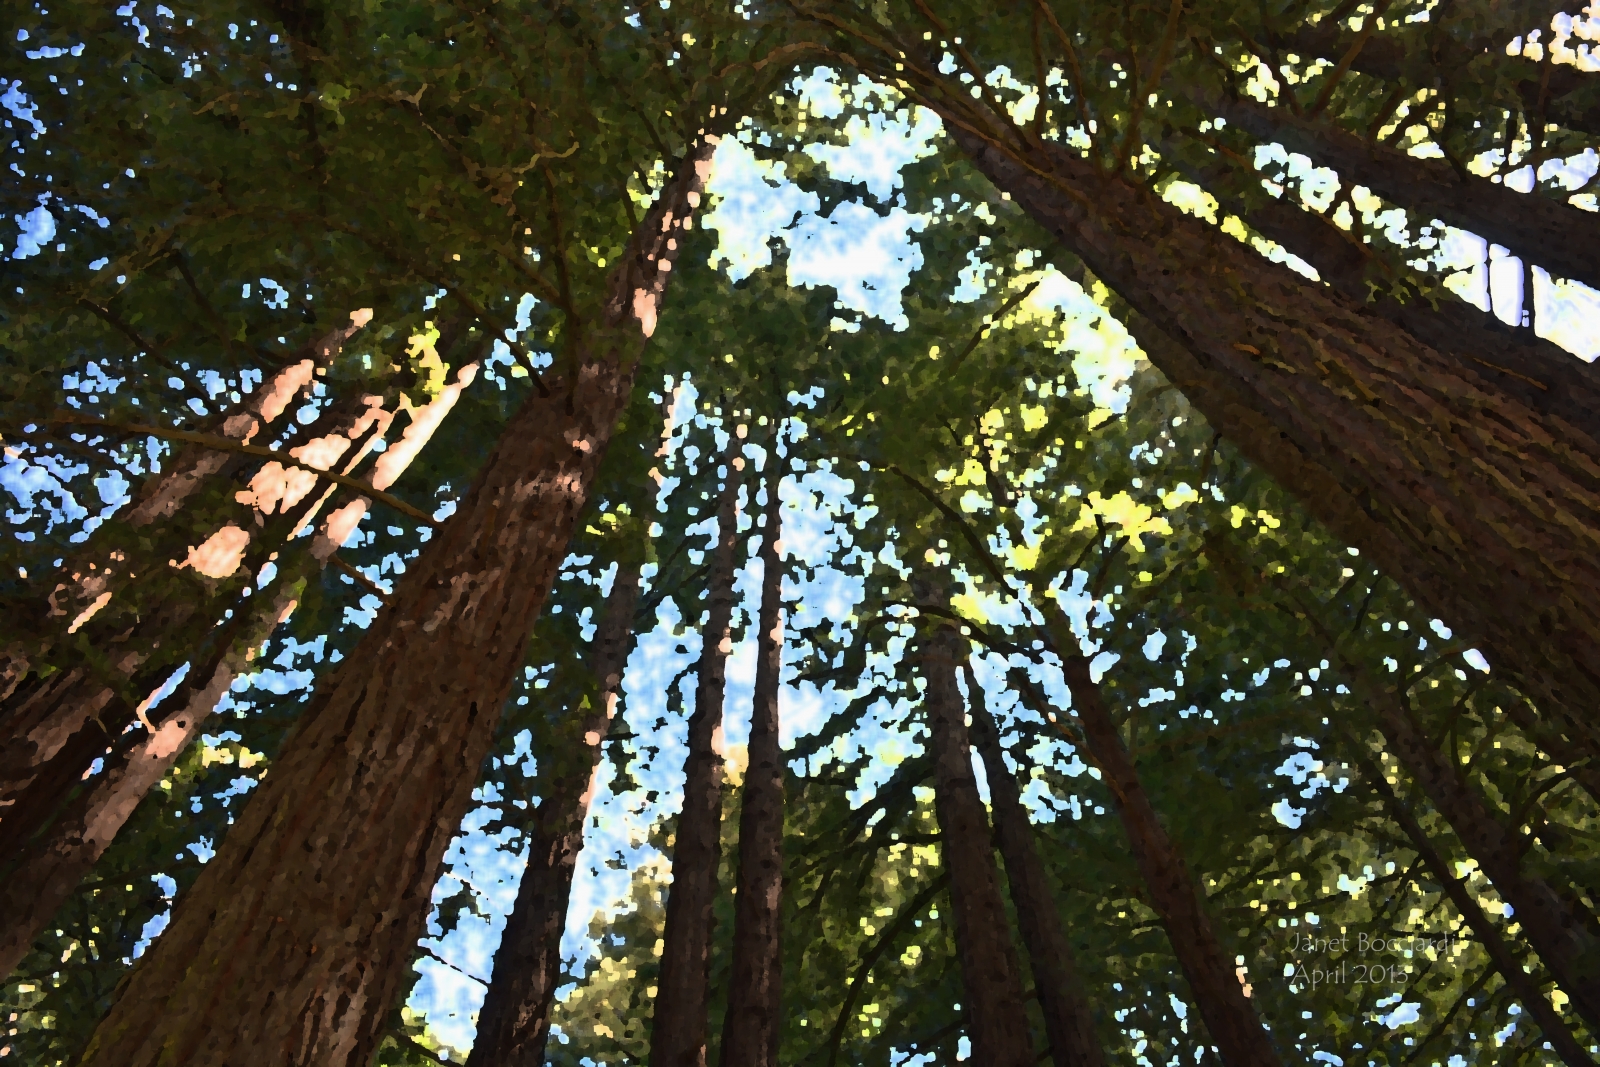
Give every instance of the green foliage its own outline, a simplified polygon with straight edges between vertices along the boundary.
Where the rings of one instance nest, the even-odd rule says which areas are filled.
[[[545,789],[581,752],[573,713],[597,697],[588,646],[611,568],[642,561],[649,581],[636,628],[672,620],[682,649],[696,647],[704,592],[704,531],[729,439],[745,441],[745,527],[777,425],[787,425],[794,501],[827,520],[828,552],[793,572],[789,679],[827,698],[829,715],[788,753],[782,1063],[957,1062],[963,999],[920,717],[921,682],[904,649],[934,614],[914,593],[914,576],[942,571],[996,715],[1112,1062],[1193,1062],[1206,1042],[1194,1000],[1068,703],[1042,608],[1054,597],[1070,614],[1148,792],[1287,1062],[1557,1063],[1369,773],[1383,773],[1586,1048],[1594,1043],[1451,826],[1388,752],[1363,687],[1391,688],[1519,842],[1523,872],[1551,884],[1593,927],[1600,809],[1562,754],[1547,750],[1540,709],[1491,670],[1241,458],[1130,348],[1112,296],[944,144],[902,171],[898,207],[926,218],[901,328],[843,311],[831,292],[790,286],[785,255],[736,283],[709,262],[714,236],[692,230],[667,307],[478,782],[491,837],[513,851]],[[1203,174],[1218,222],[1265,202],[1251,139],[1208,118],[1207,99],[1249,90],[1360,133],[1464,162],[1499,150],[1497,171],[1577,153],[1590,140],[1579,126],[1530,132],[1522,61],[1477,46],[1507,29],[1488,3],[1390,6],[1374,42],[1403,58],[1393,79],[1288,47],[1301,30],[1353,19],[1347,4],[1055,5],[1060,32],[1028,5],[875,5],[561,4],[192,5],[139,22],[100,3],[58,0],[0,54],[0,76],[25,86],[40,132],[11,146],[6,215],[49,207],[58,235],[36,255],[10,261],[0,320],[0,426],[9,452],[53,477],[0,548],[0,646],[33,639],[43,617],[57,640],[27,665],[36,680],[87,662],[161,603],[204,604],[198,634],[272,588],[261,568],[306,547],[278,528],[238,574],[212,583],[165,565],[238,516],[253,458],[153,528],[119,522],[112,501],[178,452],[142,427],[215,433],[263,382],[364,307],[374,311],[268,445],[300,445],[313,418],[368,392],[416,408],[476,361],[481,374],[393,492],[430,514],[464,493],[517,403],[574,369],[638,216],[684,146],[703,128],[727,129],[831,208],[866,196],[805,151],[867,115],[904,113],[927,91],[893,66],[947,61],[987,95],[1093,160],[1165,194]],[[392,583],[426,550],[431,530],[380,505],[268,642],[210,729],[148,797],[0,995],[16,1062],[65,1063],[84,1045],[151,924],[188,885],[288,736],[311,685],[352,647]],[[558,999],[551,1063],[644,1063],[671,851],[671,817],[656,821],[624,907],[589,924],[596,954]],[[156,564],[86,630],[41,612],[66,560],[92,553]],[[615,792],[640,795],[640,816],[673,806],[650,789],[670,725],[624,707],[607,745]],[[1379,222],[1397,206],[1345,207],[1399,292],[1441,295],[1416,234]],[[802,57],[878,74],[884,85],[843,87],[841,114],[824,120],[776,85]],[[408,1067],[439,1058],[423,1016],[397,1006],[377,1063]],[[719,1034],[734,914],[727,893],[719,902],[711,1034]],[[467,885],[436,900],[430,934],[446,934],[488,903]],[[139,649],[146,692],[195,654],[171,642]],[[848,611],[821,612],[805,600],[823,579],[851,585]],[[1430,939],[1363,953],[1314,939]],[[725,817],[721,885],[732,884],[737,819]],[[1558,114],[1583,113],[1594,86],[1565,92]],[[1298,194],[1316,182],[1288,171],[1265,175]],[[682,675],[666,692],[668,714],[683,712]]]

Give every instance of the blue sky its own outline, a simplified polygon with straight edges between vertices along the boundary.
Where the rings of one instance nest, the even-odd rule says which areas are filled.
[[[702,222],[719,233],[715,256],[736,280],[770,263],[769,238],[780,237],[788,246],[790,284],[833,287],[841,308],[904,328],[902,293],[922,259],[917,239],[932,220],[907,210],[898,196],[900,168],[929,153],[938,125],[928,113],[879,110],[847,121],[848,146],[814,145],[806,150],[839,179],[863,182],[875,199],[892,203],[884,214],[862,203],[844,202],[823,218],[817,198],[788,181],[782,167],[759,162],[746,144],[729,138],[718,151],[711,186],[713,208]],[[679,652],[677,607],[664,603],[656,628],[640,637],[622,686],[634,722],[668,719],[656,760],[636,773],[641,790],[620,796],[610,792],[611,764],[605,762],[584,855],[578,869],[563,950],[575,962],[588,956],[590,919],[615,909],[626,897],[632,870],[665,860],[643,842],[651,822],[674,811],[684,753],[682,718],[665,715],[666,686],[695,656]],[[424,943],[453,967],[425,958],[409,1006],[425,1015],[434,1037],[456,1050],[467,1049],[504,915],[514,902],[521,860],[480,830],[492,813],[486,806],[470,815],[448,858],[449,871],[435,893],[440,900],[468,881],[493,917],[488,922],[468,916],[446,937]],[[861,597],[860,578],[823,566],[845,535],[834,521],[848,486],[839,475],[816,471],[784,482],[786,550],[815,571],[803,585],[790,582],[785,589],[796,617],[847,616]],[[1115,410],[1127,402],[1124,382],[1139,355],[1129,336],[1080,287],[1054,273],[1020,278],[1041,281],[1018,315],[1068,314],[1064,346],[1075,350],[1075,369],[1100,406]],[[1521,302],[1522,264],[1470,234],[1449,230],[1433,255],[1457,273],[1449,284],[1463,296],[1510,319]],[[1541,333],[1588,360],[1600,353],[1600,335],[1589,326],[1600,311],[1600,293],[1536,273],[1535,296]],[[102,486],[100,500],[81,503],[61,489],[48,461],[30,461],[9,448],[0,467],[0,484],[25,510],[37,499],[73,522],[125,500],[125,483]],[[901,712],[884,703],[847,742],[881,757],[876,775],[862,780],[862,800],[916,745],[888,724]],[[750,640],[733,650],[724,724],[729,752],[740,751],[747,733],[755,649]],[[816,729],[840,702],[840,694],[789,685],[781,700],[785,744]],[[33,255],[55,237],[55,219],[44,206],[13,217],[12,257]],[[843,113],[842,88],[824,71],[797,83],[811,113],[829,119]],[[1543,164],[1539,178],[1559,177],[1573,189],[1594,173],[1600,162],[1593,153]],[[1060,742],[1044,742],[1037,756],[1079,774],[1088,769]],[[1067,810],[1034,783],[1026,794],[1037,818],[1048,822]],[[1279,769],[1296,786],[1318,789],[1310,754]],[[753,610],[761,574],[753,560],[736,583],[747,612]],[[975,668],[987,691],[1002,695],[1003,662],[985,658]],[[1281,159],[1314,195],[1322,177],[1301,157]],[[6,85],[0,103],[22,122],[32,113],[16,85]],[[974,299],[987,282],[975,271],[957,299]],[[692,389],[680,396],[683,418],[693,417]],[[254,679],[265,688],[285,684],[275,672]],[[992,602],[983,607],[996,616],[1021,609]],[[1046,687],[1065,701],[1058,679],[1045,678]],[[645,790],[659,791],[659,803],[643,806]],[[620,856],[626,869],[610,869],[600,861]],[[995,711],[1007,710],[1009,698],[997,695]],[[856,91],[882,97],[883,91],[861,85]],[[1070,600],[1082,618],[1087,599]],[[1285,823],[1296,809],[1285,797]]]

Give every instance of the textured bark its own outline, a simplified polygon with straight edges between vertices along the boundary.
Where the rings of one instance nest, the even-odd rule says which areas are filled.
[[[1581,430],[1591,440],[1600,441],[1600,378],[1590,366],[1528,328],[1510,327],[1494,315],[1447,295],[1438,311],[1419,297],[1403,303],[1386,294],[1369,301],[1369,276],[1381,281],[1384,268],[1360,238],[1341,230],[1321,216],[1278,198],[1269,198],[1249,208],[1231,205],[1253,229],[1308,262],[1334,290],[1410,333],[1416,340],[1457,361],[1458,373],[1476,373],[1496,390],[1540,412]]]
[[[1055,608],[1050,628],[1086,744],[1110,793],[1147,890],[1149,902],[1160,918],[1212,1041],[1227,1067],[1272,1067],[1282,1061],[1213,930],[1205,902],[1179,850],[1161,822],[1144,789],[1135,764],[1083,656],[1075,651],[1078,646],[1068,621]]]
[[[759,552],[763,574],[747,768],[742,786],[733,956],[721,1047],[721,1067],[777,1067],[781,1017],[781,922],[784,810],[783,756],[780,741],[779,697],[784,643],[784,616],[782,600],[781,511],[778,491],[783,472],[774,442],[767,456],[765,527]]]
[[[1278,109],[1247,100],[1219,101],[1216,109],[1232,125],[1263,141],[1276,141],[1339,173],[1342,181],[1361,185],[1392,203],[1471,232],[1547,268],[1552,274],[1600,287],[1600,216],[1538,193],[1524,194],[1476,175],[1461,176],[1446,160],[1418,158],[1386,146],[1372,144],[1332,124],[1307,122]]]
[[[560,947],[577,859],[583,847],[584,823],[593,795],[605,737],[615,713],[623,673],[632,645],[634,615],[640,592],[640,563],[620,563],[594,643],[595,699],[575,724],[573,750],[556,755],[561,762],[541,789],[542,797],[527,832],[527,865],[495,957],[490,982],[478,1020],[477,1035],[467,1062],[468,1067],[543,1067],[549,1030],[549,1011],[560,974]]]
[[[1545,1039],[1569,1067],[1594,1067],[1595,1060],[1589,1056],[1542,992],[1538,983],[1525,971],[1496,926],[1483,910],[1472,891],[1452,873],[1450,866],[1417,822],[1415,817],[1390,787],[1382,771],[1363,752],[1351,746],[1368,782],[1383,801],[1390,817],[1406,833],[1414,848],[1483,948],[1519,1003],[1533,1016]]]
[[[926,684],[924,703],[934,764],[935,802],[944,866],[949,873],[956,943],[963,981],[963,1011],[974,1063],[1004,1067],[1031,1067],[1035,1059],[1026,1012],[1021,969],[1001,894],[988,821],[974,775],[963,706],[956,682],[957,661],[964,658],[961,636],[950,626],[941,626],[922,644],[921,668]]]
[[[1400,696],[1356,669],[1351,670],[1352,684],[1375,715],[1387,747],[1449,825],[1504,901],[1510,904],[1526,939],[1589,1027],[1600,1032],[1600,940],[1593,935],[1581,914],[1544,880],[1524,870],[1520,860],[1524,847],[1513,831],[1502,824],[1449,756],[1433,743],[1411,714]]]
[[[707,579],[708,611],[703,629],[694,710],[689,718],[683,801],[676,828],[672,860],[672,875],[665,915],[662,958],[653,1013],[649,1064],[653,1067],[704,1067],[707,1052],[709,971],[720,848],[721,805],[724,773],[721,724],[726,683],[726,662],[731,649],[731,625],[737,557],[738,445],[735,437],[726,458],[725,481],[718,504],[718,538]]]
[[[605,304],[572,341],[571,376],[553,380],[551,396],[532,395],[512,417],[454,514],[403,578],[348,659],[323,678],[282,753],[195,884],[176,905],[170,927],[135,965],[80,1061],[87,1067],[181,1063],[195,1067],[369,1063],[426,918],[445,849],[459,827],[531,630],[562,561],[571,532],[629,392],[636,359],[648,335],[688,217],[710,170],[710,138],[697,145],[644,218],[610,279]]]
[[[127,585],[140,565],[115,548],[108,550],[103,536],[93,539],[60,567],[67,576],[50,594],[32,642],[6,648],[4,669],[0,669],[0,723],[10,716],[13,695],[29,675],[31,663],[59,637],[71,618],[81,617],[105,593]],[[300,393],[314,381],[318,369],[330,365],[346,341],[371,319],[370,309],[352,313],[350,324],[329,331],[300,359],[284,367],[245,400],[233,414],[218,418],[217,435],[247,443],[282,416]],[[141,529],[174,516],[204,485],[252,462],[241,456],[187,445],[176,450],[161,471],[142,480],[125,509],[116,517],[119,528]],[[161,565],[159,559],[143,566]]]
[[[137,741],[123,732],[144,712],[139,699],[155,691],[219,625],[217,619],[231,603],[244,613],[250,608],[235,602],[253,574],[314,516],[327,497],[326,488],[313,484],[298,501],[274,500],[270,517],[241,500],[232,526],[249,532],[249,544],[235,574],[221,580],[149,560],[137,570],[160,566],[157,591],[138,605],[112,602],[77,634],[79,665],[59,672],[60,681],[22,689],[9,713],[0,723],[0,869],[51,819],[97,757],[115,755]],[[332,406],[307,430],[308,441],[344,443],[338,469],[347,474],[359,464],[392,418],[379,397],[353,396]],[[125,571],[117,581],[134,578],[135,572]],[[101,595],[111,597],[115,587],[107,586]],[[207,684],[204,677],[189,684]]]
[[[1102,178],[1073,153],[1053,148],[1003,150],[956,124],[969,118],[963,110],[946,122],[953,136],[979,167],[1137,312],[1128,326],[1150,358],[1213,425],[1293,494],[1339,538],[1362,549],[1424,605],[1497,659],[1543,709],[1580,723],[1600,701],[1600,443],[1559,414],[1549,414],[1371,311],[1258,256],[1221,232],[1116,179]],[[1538,367],[1517,366],[1536,389],[1554,395],[1556,386],[1537,380]],[[1596,371],[1572,360],[1587,383]],[[1049,179],[1017,162],[1020,155]]]
[[[967,672],[971,724],[970,735],[984,762],[997,841],[1004,864],[1022,940],[1027,949],[1054,1067],[1102,1067],[1106,1060],[1096,1033],[1094,1017],[1038,851],[1031,822],[1021,799],[1016,779],[1005,762],[997,728],[974,677]]]
[[[230,685],[246,668],[255,651],[294,606],[301,586],[285,578],[278,594],[257,619],[206,664],[195,664],[195,673],[203,677],[203,684],[188,687],[182,705],[162,719],[140,742],[108,757],[108,765],[88,781],[42,833],[0,869],[0,974],[12,974],[31,949],[33,943],[87,875],[150,790],[167,775],[180,756],[196,738]]]

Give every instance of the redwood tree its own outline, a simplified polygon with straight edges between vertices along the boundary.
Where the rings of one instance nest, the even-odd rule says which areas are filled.
[[[709,975],[718,869],[721,857],[720,828],[724,767],[721,726],[735,602],[734,587],[738,558],[738,504],[742,480],[737,473],[743,466],[738,439],[730,433],[717,512],[717,537],[706,581],[708,605],[702,635],[693,713],[689,717],[683,801],[677,820],[672,855],[673,878],[667,902],[660,973],[652,1020],[650,1058],[651,1067],[704,1067],[708,1022]]]
[[[933,13],[920,5],[889,26],[866,26],[830,7],[815,13],[859,62],[938,114],[961,152],[1037,224],[1137,313],[1127,325],[1153,363],[1186,393],[1212,426],[1298,497],[1335,535],[1365,552],[1432,611],[1494,654],[1550,714],[1581,723],[1600,692],[1600,439],[1577,413],[1595,406],[1587,400],[1564,412],[1505,385],[1503,376],[1435,347],[1375,312],[1258,255],[1222,231],[1160,199],[1133,160],[1143,144],[1144,98],[1131,101],[1120,125],[1091,135],[1088,150],[1043,136],[1041,106],[1030,123],[1015,122],[988,84],[992,70]],[[1515,368],[1537,396],[1577,387],[1600,399],[1597,373],[1580,365],[1577,374],[1546,381],[1539,366]],[[1049,39],[1070,68],[1079,60],[1070,37],[1048,13],[1033,29],[1038,49]],[[939,68],[922,32],[945,34],[956,67]],[[1019,44],[983,27],[986,44],[1009,49]],[[1167,59],[1175,46],[1173,22],[1164,36]],[[1091,89],[1072,87],[1080,102]]]
[[[721,1067],[777,1067],[782,985],[781,916],[783,893],[784,759],[780,741],[779,699],[784,648],[783,575],[779,489],[783,472],[778,450],[778,433],[774,434],[765,459],[764,483],[767,496],[759,557],[763,570],[757,639],[757,658],[746,771],[740,790],[739,842],[733,950],[721,1047]]]
[[[1031,1067],[1035,1059],[1024,1002],[1021,968],[1002,900],[989,825],[974,774],[963,705],[956,681],[957,664],[965,647],[953,626],[940,625],[924,638],[920,659],[925,684],[924,705],[934,766],[935,800],[941,837],[943,864],[949,873],[956,942],[963,981],[963,1015],[975,1062],[1002,1067]],[[925,593],[924,598],[942,600],[933,593]]]
[[[542,1067],[549,1033],[549,1010],[561,974],[560,944],[565,925],[577,859],[583,848],[584,824],[595,787],[604,741],[616,711],[622,675],[633,643],[634,619],[640,591],[640,558],[620,561],[593,644],[594,686],[587,706],[567,731],[572,741],[565,750],[540,755],[557,766],[543,783],[541,798],[526,834],[526,866],[496,954],[468,1066]]]
[[[1105,1062],[1104,1050],[1096,1034],[1094,1015],[1037,848],[1033,828],[1013,774],[1005,760],[998,729],[975,677],[968,668],[965,672],[969,695],[970,735],[984,764],[999,849],[1003,859],[1021,938],[1026,947],[1055,1067],[1101,1067]]]
[[[715,138],[703,136],[689,151],[638,226],[590,325],[569,338],[569,365],[519,409],[460,503],[347,660],[321,683],[278,761],[192,889],[176,907],[171,925],[143,958],[82,1056],[85,1065],[144,1064],[172,1058],[196,1064],[365,1062],[375,1047],[411,948],[420,934],[445,848],[470,802],[471,789],[523,651],[629,391],[639,351],[651,332],[683,229],[700,198]]]

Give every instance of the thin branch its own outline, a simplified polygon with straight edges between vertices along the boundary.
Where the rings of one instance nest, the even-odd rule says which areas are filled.
[[[360,569],[336,553],[331,558],[332,563],[365,587],[375,595],[386,605],[388,604],[389,591],[380,586],[376,581],[367,575]]]
[[[1138,131],[1149,96],[1157,89],[1170,59],[1183,9],[1183,0],[1172,0],[1162,38],[1158,47],[1157,55],[1147,83],[1134,86],[1132,106],[1128,127],[1115,169],[1119,172],[1126,167],[1140,141]]]
[[[984,336],[998,320],[1002,318],[1034,292],[1042,282],[1040,278],[1024,288],[992,314],[986,317],[984,322],[975,332],[971,339],[961,352],[951,363],[944,376],[947,378],[953,375],[965,359],[977,348]]]
[[[1085,84],[1076,51],[1069,37],[1057,19],[1047,0],[1036,0],[1037,8],[1042,10],[1053,31],[1062,45],[1071,70],[1073,91],[1085,132],[1095,149],[1095,166],[1100,167],[1103,155],[1100,149],[1100,135],[1090,115],[1085,94]]]
[[[1380,0],[1373,11],[1366,15],[1362,29],[1328,77],[1319,95],[1311,108],[1306,114],[1306,119],[1315,119],[1326,107],[1339,83],[1375,31],[1378,18],[1384,14],[1389,6],[1390,0]]]
[[[828,1067],[833,1067],[837,1060],[842,1039],[857,1000],[873,967],[886,950],[902,935],[912,922],[950,882],[950,874],[947,866],[943,873],[931,883],[896,916],[860,961],[856,974],[847,992],[829,1040],[829,1050],[826,1062]]]

